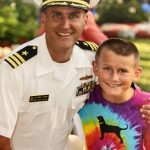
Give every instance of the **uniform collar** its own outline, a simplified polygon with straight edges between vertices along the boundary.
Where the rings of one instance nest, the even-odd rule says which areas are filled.
[[[52,62],[52,60],[50,56],[46,45],[45,34],[44,34],[36,39],[39,41],[37,41],[38,43],[38,53],[36,59],[36,75],[39,76],[46,74],[47,74],[54,71],[53,67],[51,66]]]
[[[46,45],[45,34],[43,34],[43,35],[38,38],[37,37],[38,43],[38,53],[36,59],[36,75],[39,76],[50,73],[55,71],[54,67],[53,66],[53,62],[51,56],[50,56]],[[85,68],[90,68],[88,67],[92,68],[92,66],[86,55],[84,51],[76,45],[75,45],[73,49],[73,52],[70,60],[72,65],[74,69]]]

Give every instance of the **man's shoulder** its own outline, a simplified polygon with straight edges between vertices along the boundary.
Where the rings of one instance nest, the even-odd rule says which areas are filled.
[[[3,62],[7,64],[12,68],[14,69],[20,66],[32,58],[37,55],[38,50],[38,46],[36,42],[36,39],[33,40],[28,42],[27,42],[19,46],[9,54],[9,55],[4,58]]]
[[[95,53],[98,47],[98,45],[93,42],[85,41],[78,41],[75,45],[76,49],[76,53],[80,53],[80,58],[82,53],[83,55],[87,56],[86,57],[90,62],[91,64],[92,62],[95,58]],[[83,62],[83,59],[82,60]]]
[[[82,49],[84,50],[95,51],[97,50],[98,46],[96,43],[89,41],[79,41],[75,43],[77,44],[76,45]]]
[[[36,55],[37,55],[37,53],[38,47],[35,45],[29,45],[27,46],[26,46],[19,50],[15,52],[10,54],[9,56],[4,59],[4,61],[8,63],[12,68],[16,68],[24,63]]]

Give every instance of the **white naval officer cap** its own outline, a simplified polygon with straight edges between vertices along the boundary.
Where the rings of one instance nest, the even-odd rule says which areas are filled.
[[[44,10],[45,9],[48,7],[57,6],[72,7],[73,7],[86,10],[87,11],[91,9],[92,8],[96,7],[96,5],[102,0],[33,0],[36,4]]]

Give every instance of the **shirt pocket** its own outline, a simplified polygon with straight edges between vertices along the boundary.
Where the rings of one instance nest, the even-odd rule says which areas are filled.
[[[19,132],[27,132],[25,133],[31,132],[33,134],[38,134],[38,131],[43,131],[44,133],[47,127],[48,129],[49,123],[50,121],[52,116],[51,115],[52,103],[51,99],[46,100],[48,101],[29,102],[29,99],[24,99],[26,100],[23,100],[19,108],[18,123],[23,125],[20,130],[22,130]]]
[[[36,114],[48,112],[51,110],[52,106],[53,99],[49,94],[47,95],[43,95],[29,96],[29,98],[27,99],[22,100],[22,101],[20,105],[19,112],[25,112],[35,114],[36,112]]]

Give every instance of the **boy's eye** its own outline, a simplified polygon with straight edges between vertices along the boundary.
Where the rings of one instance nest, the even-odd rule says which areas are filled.
[[[126,73],[129,72],[125,69],[119,69],[119,72],[122,73]]]
[[[112,68],[107,67],[105,67],[102,69],[108,71]]]

